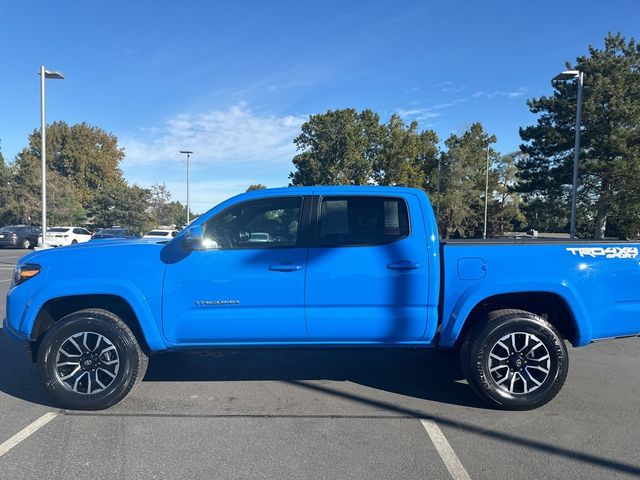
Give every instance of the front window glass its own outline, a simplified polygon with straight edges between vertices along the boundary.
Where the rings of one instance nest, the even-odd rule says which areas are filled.
[[[284,197],[282,198],[270,198],[246,202],[233,206],[210,219],[204,224],[205,230],[204,246],[225,249],[270,248],[297,246],[302,202],[302,197]]]

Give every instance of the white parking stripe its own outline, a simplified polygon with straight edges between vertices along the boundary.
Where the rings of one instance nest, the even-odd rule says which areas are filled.
[[[13,279],[6,279],[4,280],[0,280],[0,283],[4,282],[8,282],[12,280]]]
[[[421,423],[427,432],[438,453],[442,459],[453,480],[470,480],[470,477],[441,430],[433,420],[421,419]]]
[[[0,445],[0,457],[2,456],[28,437],[55,418],[59,414],[52,412],[48,412],[22,430]]]

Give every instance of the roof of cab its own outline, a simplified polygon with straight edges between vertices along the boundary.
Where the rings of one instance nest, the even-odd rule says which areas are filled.
[[[401,186],[365,186],[343,185],[331,186],[319,185],[317,186],[289,187],[256,190],[239,195],[247,198],[267,196],[290,195],[309,195],[313,194],[317,195],[334,194],[359,194],[363,193],[382,194],[394,194],[409,193],[413,194],[420,193],[424,193],[421,189]]]

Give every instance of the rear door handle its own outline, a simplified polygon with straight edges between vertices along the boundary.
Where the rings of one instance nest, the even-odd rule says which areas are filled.
[[[270,271],[285,272],[292,272],[301,270],[302,266],[297,264],[276,264],[268,266]]]
[[[387,265],[387,268],[393,270],[411,270],[418,269],[420,265],[417,263],[409,261],[401,261],[397,262],[391,263]]]

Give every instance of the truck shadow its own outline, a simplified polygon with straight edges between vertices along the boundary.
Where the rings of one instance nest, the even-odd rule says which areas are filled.
[[[32,403],[47,406],[53,408],[59,408],[47,392],[40,380],[37,371],[36,366],[30,359],[24,345],[7,338],[6,334],[0,328],[0,392],[20,399]]]
[[[181,352],[160,354],[151,357],[144,382],[288,381],[323,380],[347,381],[389,392],[421,399],[451,404],[487,408],[476,396],[468,385],[463,382],[457,355],[447,351],[361,348],[357,349],[295,349],[280,349],[221,350],[210,352]],[[31,360],[23,345],[8,338],[0,328],[0,392],[31,403],[58,408],[40,381],[36,366]]]
[[[229,381],[275,381],[296,382],[308,380],[323,380],[346,381],[388,392],[420,399],[456,405],[488,408],[462,379],[457,353],[443,351],[369,348],[347,349],[291,349],[220,350],[216,352],[166,353],[151,358],[144,382]]]

